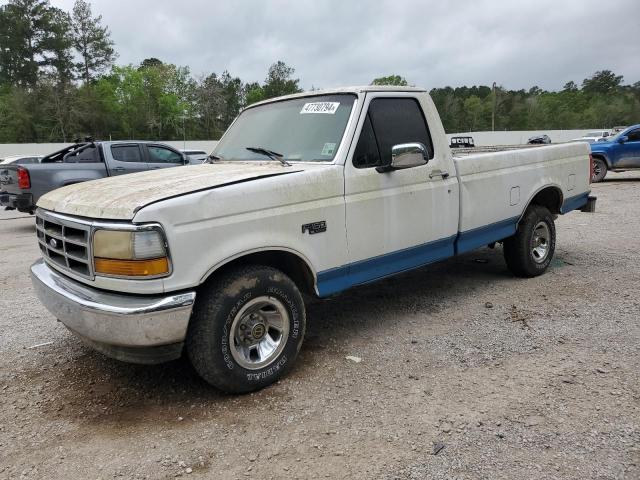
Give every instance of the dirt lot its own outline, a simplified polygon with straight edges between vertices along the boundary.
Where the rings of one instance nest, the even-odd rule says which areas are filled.
[[[29,264],[38,257],[32,219],[2,211],[0,218],[0,478],[94,479],[99,478],[355,478],[416,479],[431,478],[640,479],[640,175],[618,174],[593,187],[598,199],[598,214],[573,213],[559,219],[556,257],[548,274],[530,281],[513,278],[506,269],[500,248],[485,249],[308,306],[309,332],[296,368],[288,378],[258,393],[239,397],[221,395],[198,379],[184,360],[154,367],[128,365],[107,359],[85,347],[50,316],[34,297],[27,272]],[[362,358],[359,364],[345,358],[348,354]]]

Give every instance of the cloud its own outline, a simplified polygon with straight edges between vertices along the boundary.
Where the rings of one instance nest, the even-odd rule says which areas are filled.
[[[623,0],[613,3],[591,1],[517,0],[508,2],[487,0],[442,2],[411,0],[377,1],[242,0],[213,2],[205,0],[93,0],[94,13],[103,15],[103,22],[109,26],[119,54],[119,63],[136,63],[153,56],[167,62],[188,66],[195,75],[227,70],[247,81],[262,81],[270,64],[279,59],[294,67],[303,87],[325,87],[368,83],[377,76],[396,74],[406,77],[410,83],[429,88],[434,87],[497,83],[511,89],[528,88],[535,85],[548,89],[559,89],[569,80],[580,82],[598,70],[609,69],[624,76],[629,84],[640,80],[640,30],[637,18],[637,0]],[[51,0],[53,4],[70,11],[74,0]]]

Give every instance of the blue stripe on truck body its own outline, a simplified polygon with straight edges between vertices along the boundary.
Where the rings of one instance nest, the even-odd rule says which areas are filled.
[[[459,233],[456,243],[456,254],[461,254],[472,250],[504,239],[515,234],[519,217],[513,217],[508,219]]]
[[[514,234],[518,218],[514,218],[465,232],[457,235],[356,262],[343,266],[319,272],[317,276],[317,288],[320,297],[325,297],[347,289],[354,286],[374,281],[395,274],[433,263],[496,241],[500,240]]]
[[[457,255],[462,254],[483,246],[505,239],[516,233],[517,225],[520,217],[513,217],[508,219],[470,230],[461,232],[454,236],[408,248],[323,271],[317,274],[317,288],[320,297],[325,297],[342,291],[354,286],[378,280],[388,276],[416,268]],[[587,203],[589,194],[585,193],[566,199],[563,203],[560,210],[562,214],[581,208]]]
[[[560,209],[560,213],[563,214],[567,213],[573,210],[579,209],[586,205],[588,201],[589,192],[581,194],[565,199]]]
[[[447,238],[396,251],[391,253],[359,261],[340,267],[320,272],[317,277],[317,285],[319,296],[324,297],[341,291],[353,286],[370,282],[398,273],[409,270],[454,256],[454,245],[456,236]]]

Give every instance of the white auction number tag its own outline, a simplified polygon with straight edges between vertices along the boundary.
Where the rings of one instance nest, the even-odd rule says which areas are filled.
[[[335,114],[340,104],[339,102],[314,102],[312,103],[305,103],[300,112],[300,114]]]

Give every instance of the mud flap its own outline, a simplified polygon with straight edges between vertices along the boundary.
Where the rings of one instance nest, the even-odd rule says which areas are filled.
[[[594,213],[596,210],[596,205],[597,197],[593,196],[589,196],[587,202],[580,210],[582,212],[590,213]]]

